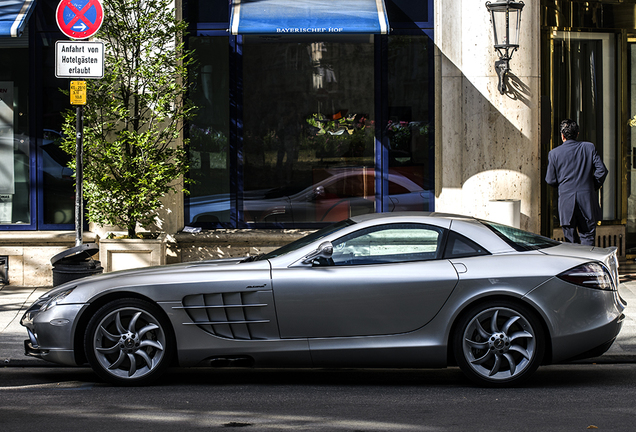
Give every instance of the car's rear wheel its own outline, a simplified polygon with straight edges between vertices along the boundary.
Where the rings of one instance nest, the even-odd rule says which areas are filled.
[[[477,384],[494,387],[509,386],[521,384],[533,374],[541,362],[545,351],[545,338],[543,328],[533,312],[523,305],[507,301],[492,301],[475,306],[462,315],[456,327],[453,344],[456,361],[464,373]]]
[[[89,322],[85,335],[85,349],[87,358],[94,371],[105,380],[120,385],[141,385],[149,383],[160,375],[170,364],[174,350],[172,329],[159,308],[150,302],[138,299],[120,299],[111,302],[99,309]]]

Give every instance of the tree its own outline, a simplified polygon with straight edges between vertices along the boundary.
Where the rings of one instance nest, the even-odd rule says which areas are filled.
[[[103,79],[87,81],[88,101],[84,111],[84,149],[83,192],[87,202],[86,208],[88,220],[99,225],[115,225],[127,229],[129,237],[135,237],[138,224],[144,228],[156,221],[156,211],[162,206],[161,197],[178,190],[178,181],[188,170],[187,152],[182,148],[175,146],[184,124],[192,116],[193,108],[185,98],[187,87],[187,69],[192,63],[191,53],[185,50],[183,42],[187,24],[176,18],[172,0],[101,0],[104,7],[104,22],[96,37],[105,43],[105,70]],[[65,116],[64,128],[65,136],[64,149],[71,154],[75,154],[75,111],[69,111]]]

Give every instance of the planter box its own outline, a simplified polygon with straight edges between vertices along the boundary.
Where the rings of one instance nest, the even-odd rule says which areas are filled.
[[[167,235],[163,232],[157,239],[99,239],[99,257],[105,272],[109,272],[134,268],[147,267],[166,264],[167,248]]]

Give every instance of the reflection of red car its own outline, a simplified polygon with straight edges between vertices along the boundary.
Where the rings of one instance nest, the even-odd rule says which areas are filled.
[[[245,223],[280,223],[329,222],[338,221],[356,215],[375,212],[375,172],[373,168],[356,167],[316,171],[315,177],[322,177],[319,181],[297,193],[287,193],[281,189],[245,192],[243,202]],[[390,211],[432,211],[431,201],[432,193],[424,189],[408,178],[401,174],[391,171],[387,177]],[[222,196],[200,197],[190,200],[190,211],[192,223],[221,220],[224,212],[229,211],[229,196],[225,194],[225,200]]]

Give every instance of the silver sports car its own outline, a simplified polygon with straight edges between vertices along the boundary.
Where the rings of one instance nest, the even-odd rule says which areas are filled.
[[[27,329],[26,354],[61,364],[78,366],[87,362],[102,379],[121,385],[145,385],[171,366],[348,367],[443,367],[457,364],[469,378],[484,386],[517,385],[529,377],[539,365],[600,355],[608,349],[621,329],[625,304],[618,293],[616,248],[607,249],[560,243],[522,230],[472,218],[432,213],[393,213],[357,216],[330,226],[263,256],[189,263],[111,273],[68,282],[45,294],[28,309],[21,322]]]

